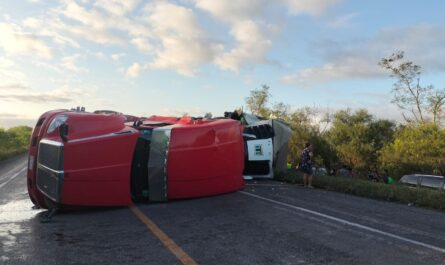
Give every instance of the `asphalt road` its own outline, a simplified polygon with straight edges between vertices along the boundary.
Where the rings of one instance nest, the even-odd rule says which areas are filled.
[[[445,264],[445,213],[393,203],[371,200],[337,193],[268,181],[249,182],[243,191],[219,196],[162,203],[139,204],[132,208],[91,209],[61,213],[55,216],[51,223],[40,223],[41,210],[32,210],[26,188],[26,156],[20,156],[0,163],[0,264],[178,264],[182,261],[187,264]]]

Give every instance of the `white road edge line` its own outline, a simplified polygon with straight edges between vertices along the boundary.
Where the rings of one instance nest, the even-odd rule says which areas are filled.
[[[20,169],[21,170],[25,165],[26,167],[27,163],[26,161],[25,163],[23,163],[15,167],[7,172],[8,173],[3,174],[4,177],[0,177],[0,180],[3,180],[9,178],[9,175],[13,174],[11,173],[14,172]]]
[[[285,203],[277,201],[244,191],[238,191],[245,195],[260,199],[266,201],[283,206],[297,210],[315,215],[321,217],[338,222],[342,224],[351,226],[359,228],[368,231],[385,236],[403,241],[416,245],[424,247],[433,250],[445,253],[445,249],[435,246],[414,240],[383,231],[370,227],[352,222],[343,219],[328,215],[318,212],[304,208]]]
[[[5,182],[0,184],[0,188],[4,187],[6,185],[15,178],[19,175],[28,168],[26,167],[22,168],[19,172],[16,173],[12,176],[6,181]]]

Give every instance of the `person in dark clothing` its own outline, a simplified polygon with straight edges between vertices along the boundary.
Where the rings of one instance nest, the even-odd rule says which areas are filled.
[[[301,162],[300,166],[302,171],[303,171],[303,176],[304,186],[307,187],[312,188],[313,173],[312,166],[312,159],[313,155],[312,151],[312,147],[310,143],[305,143],[305,147],[302,152],[301,155]]]

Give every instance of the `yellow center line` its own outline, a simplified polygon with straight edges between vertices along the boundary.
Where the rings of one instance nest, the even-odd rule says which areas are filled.
[[[166,234],[147,216],[138,208],[134,205],[131,205],[130,208],[133,213],[138,217],[140,221],[144,223],[149,230],[163,243],[166,248],[180,260],[182,264],[187,265],[197,265],[197,263],[180,247]]]

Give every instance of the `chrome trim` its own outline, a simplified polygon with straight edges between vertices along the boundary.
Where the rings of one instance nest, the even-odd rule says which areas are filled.
[[[258,137],[256,135],[247,133],[243,133],[242,135],[250,138],[256,139]]]
[[[61,142],[59,142],[52,140],[47,139],[43,139],[39,142],[42,143],[47,144],[55,146],[63,146],[65,145]]]
[[[135,130],[126,130],[128,131],[124,131],[114,132],[112,133],[95,136],[88,137],[82,138],[77,139],[69,140],[69,142],[78,142],[90,140],[97,139],[112,137],[117,136],[133,133],[137,133],[139,131]]]
[[[153,130],[151,141],[150,150],[148,165],[148,173],[149,193],[149,197],[150,201],[167,201],[168,197],[167,191],[168,179],[167,165],[168,163],[168,151],[170,142],[171,134],[171,126],[165,127],[160,127]]]
[[[60,203],[62,199],[62,194],[64,179],[64,172],[62,171],[59,172],[51,169],[40,164],[39,163],[38,168],[40,165],[40,170],[44,171],[46,170],[55,173],[55,176],[51,174],[47,175],[47,178],[51,178],[55,180],[56,184],[55,189],[55,197],[51,194],[50,194],[45,190],[48,186],[45,185],[45,183],[40,181],[41,175],[37,173],[36,180],[36,186],[39,191],[50,199],[57,203]],[[40,186],[43,185],[43,188]],[[37,172],[39,172],[38,170],[37,168]]]
[[[37,167],[41,167],[42,168],[50,171],[57,174],[64,174],[64,170],[55,170],[44,165],[40,163],[38,163]]]

